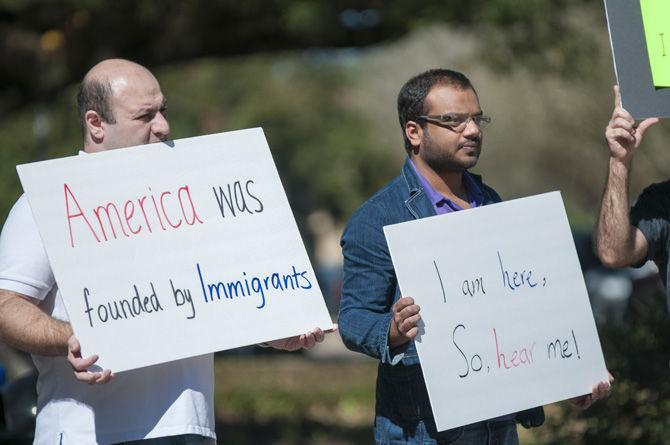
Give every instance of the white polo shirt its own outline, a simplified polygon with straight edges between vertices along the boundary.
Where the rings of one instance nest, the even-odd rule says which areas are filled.
[[[32,356],[39,373],[37,385],[38,399],[35,444],[97,444],[104,445],[118,442],[183,434],[195,434],[215,438],[213,403],[213,354],[201,356],[119,373],[107,384],[91,386],[76,380],[66,357]],[[22,294],[40,301],[39,308],[56,319],[68,321],[68,317],[25,195],[14,204],[0,235],[0,288]],[[128,354],[138,354],[130,344],[125,346]]]

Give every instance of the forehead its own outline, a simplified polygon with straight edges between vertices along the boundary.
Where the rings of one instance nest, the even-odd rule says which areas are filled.
[[[145,109],[152,109],[159,108],[165,100],[157,80],[152,76],[141,73],[138,75],[130,75],[119,77],[110,81],[112,89],[112,102],[115,109],[121,111],[133,112]]]
[[[443,114],[451,112],[473,114],[481,112],[481,108],[476,93],[470,88],[464,89],[460,89],[449,86],[441,85],[435,85],[430,90],[426,98],[425,102],[427,114]]]

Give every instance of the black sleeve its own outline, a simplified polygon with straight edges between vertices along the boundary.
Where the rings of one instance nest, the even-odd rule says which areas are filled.
[[[667,263],[667,255],[668,235],[670,227],[669,215],[670,205],[670,182],[662,182],[664,183],[654,184],[645,189],[632,207],[630,215],[631,219],[631,224],[639,229],[645,237],[648,243],[647,259],[653,261],[659,266]]]

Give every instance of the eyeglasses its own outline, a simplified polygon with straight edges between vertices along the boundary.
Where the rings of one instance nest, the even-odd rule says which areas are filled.
[[[448,114],[436,115],[426,115],[418,116],[418,119],[436,124],[445,126],[457,132],[463,132],[471,120],[482,130],[491,123],[491,119],[489,116],[481,115],[472,115],[457,113],[446,113]]]

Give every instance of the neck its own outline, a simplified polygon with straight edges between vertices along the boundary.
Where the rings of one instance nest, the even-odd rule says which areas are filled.
[[[93,153],[103,151],[105,150],[103,144],[99,144],[92,141],[88,138],[84,139],[83,151],[89,153]]]
[[[458,198],[467,201],[467,191],[463,182],[464,170],[454,171],[447,170],[438,172],[434,170],[426,163],[417,156],[413,156],[411,159],[417,169],[421,174],[431,185],[436,191],[450,199]]]

